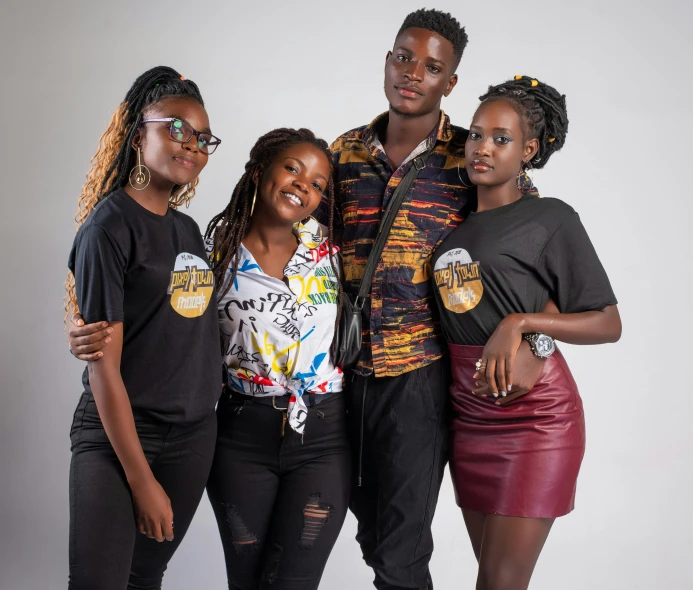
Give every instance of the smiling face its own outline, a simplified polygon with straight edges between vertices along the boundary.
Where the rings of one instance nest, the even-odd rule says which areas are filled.
[[[267,169],[263,172],[258,186],[257,199],[254,216],[259,215],[275,218],[292,225],[311,215],[320,203],[323,194],[327,187],[330,174],[330,164],[326,154],[317,147],[309,143],[299,143],[283,150],[277,154]]]
[[[465,145],[465,154],[466,168],[470,179],[475,185],[496,186],[514,182],[523,164],[532,158],[538,148],[538,142],[535,138],[526,139],[523,134],[522,122],[518,113],[508,101],[500,99],[487,101],[481,104],[474,116]]]
[[[426,115],[440,108],[440,102],[443,96],[448,96],[457,82],[457,77],[454,73],[458,60],[455,56],[452,43],[443,37],[427,29],[419,28],[409,28],[401,32],[395,41],[393,50],[387,54],[385,69],[385,94],[393,111],[403,115],[413,117]]]
[[[150,169],[152,183],[162,186],[168,184],[185,185],[193,181],[207,164],[208,156],[201,152],[197,140],[194,136],[185,144],[177,143],[171,135],[169,122],[152,122],[141,126],[133,142],[133,147],[141,147],[143,163]],[[191,98],[167,98],[146,108],[142,120],[174,117],[188,123],[196,130],[210,132],[208,116],[203,106]]]

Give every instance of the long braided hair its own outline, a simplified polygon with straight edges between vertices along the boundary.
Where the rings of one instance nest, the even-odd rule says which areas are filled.
[[[91,166],[78,200],[78,209],[75,219],[78,229],[82,225],[96,205],[112,191],[125,185],[129,179],[130,172],[135,165],[136,154],[131,145],[142,120],[144,111],[150,106],[166,98],[174,97],[191,99],[205,106],[198,87],[194,82],[185,79],[175,70],[169,67],[159,66],[147,71],[138,77],[113,115],[107,129],[101,137],[97,151],[91,159]],[[183,186],[174,186],[169,201],[170,208],[177,208],[184,204],[188,206],[195,193],[200,178],[196,178],[190,183]],[[71,311],[77,311],[74,277],[70,271],[65,285],[67,293],[65,300],[66,322]]]
[[[292,146],[303,143],[307,143],[321,150],[331,163],[332,155],[328,145],[325,141],[317,137],[308,129],[279,128],[269,132],[258,139],[256,143],[250,151],[250,158],[226,208],[211,220],[206,230],[205,239],[213,241],[212,267],[220,299],[227,293],[234,281],[240,261],[240,245],[249,227],[253,197],[260,181],[263,171],[267,169],[279,153]],[[335,205],[334,182],[331,173],[323,197],[329,204],[327,242],[331,267],[336,277],[341,277],[334,256],[334,215]],[[338,306],[335,328],[337,334],[343,303],[342,280],[338,280]]]
[[[542,168],[547,162],[551,155],[561,149],[564,145],[568,129],[568,119],[566,107],[565,95],[561,95],[556,89],[531,77],[518,75],[514,79],[495,86],[490,86],[486,94],[478,98],[483,102],[494,100],[507,100],[517,113],[521,121],[526,140],[536,138],[539,143],[539,149],[535,155],[523,168]]]

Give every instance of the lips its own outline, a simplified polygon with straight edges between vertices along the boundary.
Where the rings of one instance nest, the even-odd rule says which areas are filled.
[[[418,88],[411,86],[399,85],[394,86],[400,95],[406,98],[416,98],[424,95]]]
[[[196,165],[194,161],[190,158],[182,156],[177,156],[173,158],[176,162],[188,169],[192,169],[196,167]]]
[[[474,159],[472,162],[472,167],[475,171],[480,172],[484,172],[493,169],[493,167],[486,160],[482,159]]]
[[[281,191],[280,194],[287,199],[292,206],[299,207],[304,207],[303,201],[295,192],[291,191]]]

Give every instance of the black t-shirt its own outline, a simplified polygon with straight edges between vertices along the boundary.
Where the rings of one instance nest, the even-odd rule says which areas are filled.
[[[526,196],[506,206],[469,215],[438,247],[432,258],[433,275],[443,331],[448,341],[455,344],[484,346],[502,319],[512,313],[537,313],[542,311],[550,297],[562,313],[571,313],[598,310],[617,303],[606,273],[576,212],[568,204],[556,199]]]
[[[163,217],[150,212],[120,189],[112,193],[98,204],[77,233],[67,265],[75,276],[77,301],[86,323],[106,320],[123,322],[124,337],[121,364],[121,373],[133,410],[166,422],[187,423],[202,419],[213,411],[220,394],[220,373],[221,361],[214,283],[198,225],[188,216],[170,208]],[[91,393],[88,373],[85,369],[83,382],[86,392]]]

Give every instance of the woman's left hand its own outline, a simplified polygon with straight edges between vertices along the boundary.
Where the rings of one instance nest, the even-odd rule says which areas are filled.
[[[488,341],[483,351],[481,361],[481,371],[485,374],[489,389],[495,398],[500,394],[504,397],[512,390],[514,362],[519,348],[522,342],[521,319],[521,314],[511,314],[502,320]]]

